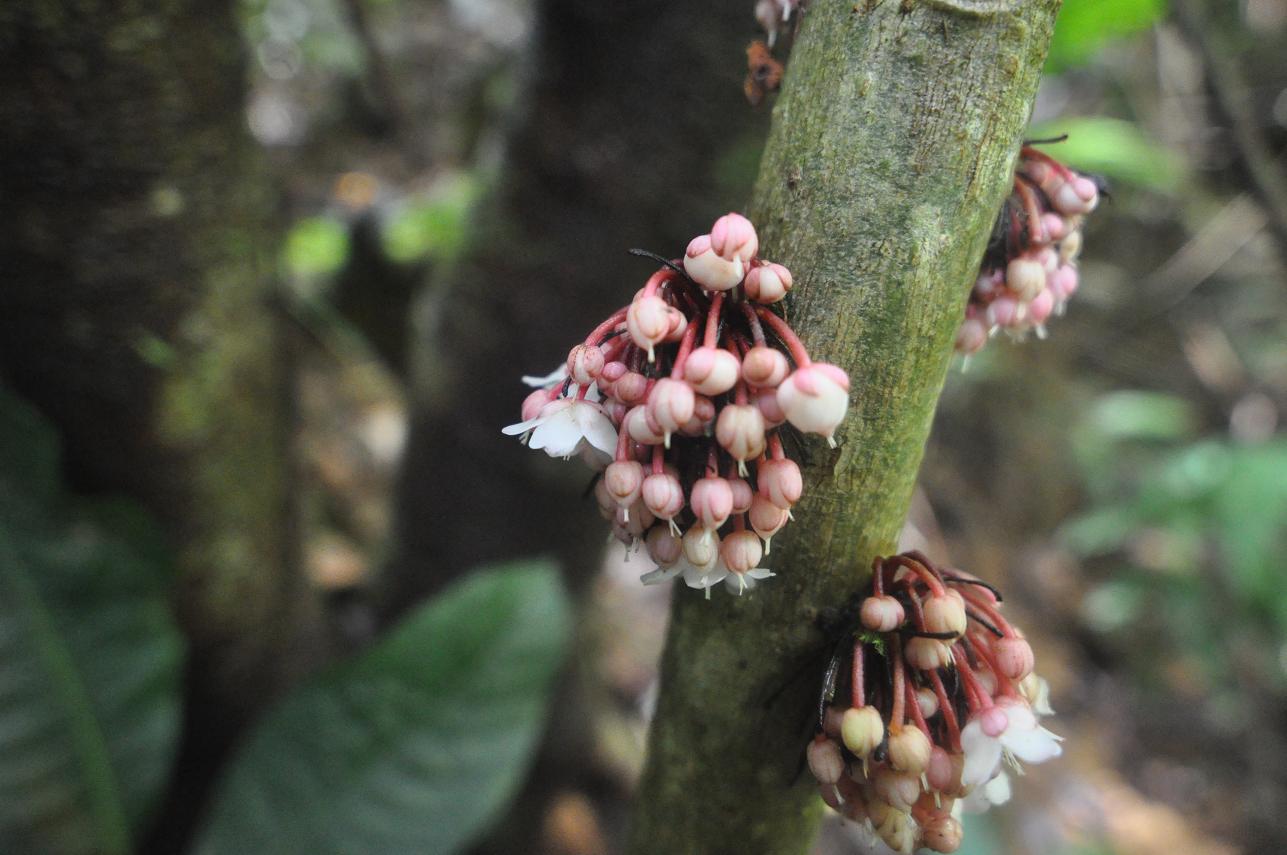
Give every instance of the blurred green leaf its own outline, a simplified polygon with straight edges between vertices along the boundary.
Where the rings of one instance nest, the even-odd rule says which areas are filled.
[[[119,502],[76,507],[59,497],[57,448],[50,428],[26,406],[0,391],[0,852],[114,853],[131,851],[131,836],[149,816],[171,764],[178,726],[181,643],[167,606],[165,553],[158,534],[136,508]]]
[[[1177,396],[1155,392],[1127,390],[1110,393],[1097,398],[1089,415],[1090,425],[1104,438],[1110,440],[1126,439],[1135,440],[1177,440],[1192,437],[1196,422],[1190,403]]]
[[[333,218],[318,216],[304,218],[295,223],[287,235],[283,251],[287,269],[294,275],[304,277],[329,275],[339,271],[349,256],[349,237],[344,224]]]
[[[1081,171],[1100,174],[1110,179],[1141,186],[1160,192],[1173,192],[1178,189],[1184,174],[1182,159],[1147,136],[1134,123],[1117,119],[1093,117],[1080,117],[1047,122],[1028,131],[1031,138],[1044,138],[1068,134],[1068,139],[1062,143],[1043,147],[1061,161]]]
[[[1046,73],[1053,73],[1088,62],[1110,40],[1135,34],[1148,29],[1166,14],[1167,6],[1165,0],[1064,0],[1058,17],[1046,66]]]
[[[469,215],[480,191],[480,183],[465,172],[441,180],[427,197],[411,202],[385,224],[382,236],[386,253],[395,261],[407,263],[425,259],[452,260],[465,248]]]
[[[526,564],[477,573],[411,615],[376,647],[298,690],[261,723],[230,770],[195,851],[208,855],[241,855],[245,852],[300,853],[365,852],[449,855],[478,833],[513,791],[542,726],[554,676],[563,657],[569,634],[567,604],[556,572],[546,564]]]

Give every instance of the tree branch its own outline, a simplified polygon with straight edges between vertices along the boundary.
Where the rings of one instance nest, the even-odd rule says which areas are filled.
[[[906,511],[967,293],[1010,178],[1050,38],[1058,0],[1031,1],[1016,12],[970,17],[937,8],[820,0],[809,5],[792,57],[751,208],[767,256],[786,263],[798,277],[788,311],[795,328],[820,357],[848,369],[854,384],[853,405],[836,450],[805,441],[808,496],[795,510],[797,520],[774,539],[773,567],[781,575],[753,595],[704,601],[687,590],[676,590],[672,624],[663,663],[663,684],[629,849],[633,853],[801,853],[808,845],[821,807],[802,765],[809,713],[828,643],[817,619],[822,610],[843,605],[865,583],[872,556],[891,551]]]

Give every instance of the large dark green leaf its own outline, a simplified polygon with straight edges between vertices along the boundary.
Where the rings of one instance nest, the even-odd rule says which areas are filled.
[[[413,614],[372,650],[295,692],[255,730],[225,781],[196,850],[204,855],[241,855],[246,852],[299,853],[451,853],[479,832],[514,789],[541,728],[553,678],[561,660],[568,634],[567,608],[556,572],[542,564],[480,572]]]
[[[33,412],[0,391],[0,851],[32,853],[129,852],[131,837],[151,811],[170,764],[177,732],[181,643],[166,606],[164,557],[156,534],[136,510],[117,502],[75,507],[59,496],[57,450],[50,431]]]
[[[1166,14],[1166,0],[1065,0],[1058,17],[1046,67],[1048,72],[1055,72],[1088,62],[1111,40],[1145,31]]]

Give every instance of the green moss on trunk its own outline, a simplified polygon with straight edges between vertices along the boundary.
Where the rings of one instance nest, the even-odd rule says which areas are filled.
[[[804,443],[807,496],[774,546],[770,564],[779,575],[763,589],[739,599],[718,591],[711,602],[678,588],[662,670],[662,689],[628,850],[639,855],[679,853],[802,853],[808,848],[822,806],[801,761],[827,644],[818,617],[823,610],[842,605],[865,583],[873,556],[891,551],[904,518],[967,295],[997,210],[1007,190],[1051,33],[1059,0],[1039,0],[992,12],[972,4],[816,0],[808,5],[778,104],[751,211],[766,256],[787,263],[798,280],[786,311],[814,356],[844,366],[853,380],[852,408],[833,451],[814,437]]]

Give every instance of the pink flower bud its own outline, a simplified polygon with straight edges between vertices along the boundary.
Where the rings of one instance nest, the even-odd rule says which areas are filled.
[[[1093,181],[1082,176],[1078,176],[1069,181],[1065,182],[1060,185],[1051,198],[1051,202],[1058,211],[1066,215],[1075,215],[1089,213],[1094,210],[1098,203],[1098,189]]]
[[[693,388],[683,381],[667,378],[657,381],[648,397],[647,412],[652,419],[662,430],[668,442],[669,435],[677,431],[693,417],[695,405]]]
[[[668,526],[658,525],[649,529],[645,537],[645,545],[649,555],[660,567],[669,567],[675,564],[683,555],[683,548],[682,539],[671,532]]]
[[[1066,235],[1068,230],[1067,225],[1068,221],[1064,217],[1052,212],[1047,212],[1042,214],[1041,221],[1042,227],[1045,232],[1047,240],[1052,241],[1059,241]]]
[[[668,342],[677,342],[682,339],[686,331],[688,323],[687,317],[680,311],[672,306],[668,306],[668,316],[669,328],[664,340]]]
[[[735,460],[742,462],[759,457],[765,450],[766,442],[763,416],[757,408],[751,405],[728,404],[723,408],[717,420],[715,432],[717,441]]]
[[[766,543],[766,552],[771,539],[787,522],[789,518],[787,510],[778,507],[761,494],[757,493],[752,500],[751,506],[748,514],[748,520],[752,528]]]
[[[967,628],[967,620],[964,600],[958,592],[948,589],[941,595],[929,595],[922,604],[926,630],[935,633],[953,633],[959,636],[964,634]]]
[[[732,512],[733,500],[732,489],[727,480],[719,476],[709,475],[696,481],[691,491],[689,504],[700,525],[711,530],[717,529],[725,523]]]
[[[569,375],[576,384],[585,385],[595,381],[605,366],[605,358],[602,349],[597,345],[580,344],[572,348],[567,358],[567,369]]]
[[[901,626],[905,619],[904,609],[897,599],[888,595],[883,595],[878,597],[872,596],[864,599],[860,612],[860,619],[865,628],[874,632],[892,632]]]
[[[980,727],[984,734],[993,738],[998,738],[1004,733],[1009,724],[1009,718],[1000,706],[993,706],[978,713]]]
[[[654,347],[665,339],[670,327],[670,315],[666,303],[659,297],[653,295],[637,297],[628,308],[626,319],[628,333],[636,346],[647,351],[651,362],[654,358]]]
[[[1003,675],[1013,680],[1024,680],[1032,671],[1035,663],[1034,654],[1030,645],[1025,639],[1014,637],[1007,637],[993,640],[992,647],[995,657],[997,666]]]
[[[751,399],[764,417],[766,428],[776,427],[786,422],[786,415],[779,402],[776,389],[761,389],[752,392]]]
[[[952,658],[949,646],[942,641],[935,639],[920,637],[913,637],[907,641],[904,650],[904,657],[910,665],[921,670],[934,670],[947,666],[952,662]]]
[[[898,771],[918,776],[926,770],[930,759],[931,742],[917,726],[905,726],[897,729],[891,728],[888,739],[888,755],[890,764]]]
[[[901,772],[889,767],[884,767],[875,772],[874,788],[877,796],[893,807],[886,819],[899,815],[905,817],[920,796],[920,786],[919,775]],[[897,851],[911,851],[910,847],[905,849],[891,845]],[[890,844],[890,839],[883,834],[881,838]]]
[[[642,481],[641,492],[643,502],[656,517],[665,520],[670,520],[684,508],[685,496],[679,479],[674,473],[664,472],[649,475]]]
[[[985,300],[995,295],[1004,282],[1004,272],[999,270],[993,270],[981,274],[977,279],[973,288],[973,293],[979,298]]]
[[[758,238],[753,225],[746,217],[736,213],[730,213],[719,218],[714,224],[709,236],[712,249],[722,258],[729,261],[739,260],[745,264],[754,258],[758,250]]]
[[[694,282],[711,291],[727,291],[737,286],[744,277],[745,269],[741,260],[725,260],[711,247],[710,235],[702,235],[690,242],[683,263],[685,272]]]
[[[841,776],[844,772],[845,763],[839,747],[836,743],[820,735],[811,741],[806,751],[806,758],[811,772],[820,783],[834,785],[839,782]]]
[[[983,321],[977,318],[966,318],[958,328],[954,344],[956,352],[967,356],[975,354],[984,347],[988,339],[988,331]]]
[[[643,401],[648,389],[648,380],[643,374],[636,372],[627,372],[613,383],[611,393],[617,400],[629,406],[636,405]]]
[[[771,304],[782,300],[793,286],[792,276],[785,266],[773,262],[752,268],[746,275],[743,286],[748,299],[764,304]]]
[[[938,746],[932,746],[930,756],[926,771],[927,779],[931,789],[946,793],[955,791],[959,783],[959,777],[954,778],[959,772],[946,750]]]
[[[743,379],[750,385],[758,387],[777,387],[788,375],[790,368],[786,356],[776,349],[760,345],[750,349],[743,358],[741,367]]]
[[[1079,258],[1083,242],[1082,234],[1080,230],[1075,230],[1068,234],[1059,244],[1059,252],[1060,260],[1065,264],[1073,264]]]
[[[757,483],[759,492],[776,506],[784,510],[790,510],[800,499],[803,489],[803,479],[798,465],[789,458],[765,460],[757,466]]]
[[[834,432],[843,420],[848,407],[849,380],[844,371],[826,363],[815,363],[809,366],[799,368],[784,380],[777,390],[778,401],[789,422],[802,431],[818,434],[826,438],[834,446]]]
[[[733,493],[733,514],[740,514],[749,512],[755,494],[749,483],[741,478],[729,478],[729,482]]]
[[[605,364],[603,368],[599,373],[596,379],[599,389],[606,394],[610,393],[615,382],[630,371],[624,362],[617,361],[613,361]]]
[[[733,532],[723,539],[720,549],[720,554],[729,570],[736,573],[744,573],[757,568],[763,555],[763,548],[758,536],[751,531],[742,530]]]
[[[932,851],[942,853],[953,853],[959,849],[963,840],[963,829],[961,823],[951,815],[937,814],[928,819],[922,827],[922,845]]]
[[[628,508],[639,499],[643,481],[643,470],[640,462],[632,461],[616,461],[609,465],[604,472],[603,479],[608,491],[619,507]]]
[[[916,690],[916,696],[917,704],[923,718],[928,719],[933,717],[938,712],[939,706],[938,699],[935,693],[932,689],[924,686]]]
[[[649,511],[639,501],[627,508],[620,508],[614,521],[614,526],[623,529],[631,536],[631,543],[635,539],[641,538],[644,534],[654,523],[655,519]]]
[[[683,377],[699,393],[710,396],[722,394],[733,388],[740,374],[740,363],[736,356],[723,348],[707,347],[699,347],[692,351],[684,364]]]
[[[844,744],[851,752],[861,758],[866,758],[884,739],[884,723],[878,710],[871,706],[849,708],[844,712],[841,724],[841,733]]]
[[[1041,326],[1048,320],[1053,312],[1055,304],[1055,296],[1051,288],[1045,288],[1030,302],[1028,309],[1028,321],[1035,326]]]
[[[987,323],[991,327],[1013,327],[1017,322],[1019,317],[1018,312],[1018,303],[1013,297],[999,296],[989,304],[986,314]]]
[[[720,539],[718,534],[712,530],[704,528],[699,525],[693,525],[683,536],[683,548],[685,557],[695,567],[703,570],[713,568],[718,560],[719,554]]]
[[[596,481],[594,489],[594,496],[601,515],[604,519],[610,521],[614,519],[618,510],[618,506],[610,493],[604,480],[601,478]]]
[[[665,435],[662,429],[650,415],[646,406],[637,406],[628,411],[623,421],[623,425],[633,440],[639,443],[652,446],[663,444]]]
[[[528,421],[539,417],[543,408],[550,402],[550,390],[542,389],[538,389],[530,393],[524,400],[521,409],[522,421]]]
[[[1046,272],[1042,264],[1034,259],[1025,257],[1018,257],[1009,262],[1006,273],[1006,285],[1021,302],[1029,301],[1039,293],[1046,285]]]

